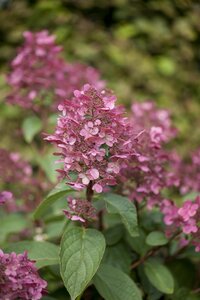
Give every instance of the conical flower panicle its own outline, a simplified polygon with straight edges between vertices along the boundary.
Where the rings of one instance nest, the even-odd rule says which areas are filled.
[[[92,189],[100,194],[106,185],[116,185],[116,175],[119,174],[121,161],[127,159],[133,151],[129,144],[130,130],[127,120],[123,115],[123,108],[115,106],[116,96],[110,92],[103,90],[100,92],[94,87],[86,84],[81,91],[75,89],[73,99],[65,101],[58,107],[62,114],[58,117],[56,130],[54,134],[47,137],[45,139],[55,144],[60,151],[57,155],[61,156],[61,162],[63,162],[63,169],[59,170],[60,174],[67,179],[69,183],[76,189],[81,189],[85,187],[92,181]]]

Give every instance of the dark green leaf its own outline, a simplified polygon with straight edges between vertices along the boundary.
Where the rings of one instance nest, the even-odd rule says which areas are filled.
[[[98,231],[94,229],[87,229],[78,227],[67,230],[64,234],[61,243],[60,262],[61,260],[61,274],[66,288],[71,296],[72,300],[75,300],[77,296],[81,294],[89,283],[96,272],[102,259],[105,249],[105,240],[103,235]]]
[[[154,286],[160,291],[166,294],[172,294],[174,290],[174,280],[170,272],[167,267],[162,264],[159,260],[152,258],[151,258],[144,263],[144,269],[145,273],[149,280],[152,284]]]
[[[128,233],[125,238],[127,242],[134,251],[141,256],[144,256],[151,247],[146,244],[145,239],[146,241],[146,236],[145,232],[141,229],[139,229],[139,236],[137,237],[131,237]]]
[[[185,287],[192,288],[194,284],[195,280],[195,275],[196,271],[195,266],[189,259],[174,259],[172,262],[168,263],[168,267],[173,275],[176,283],[178,287]]]
[[[41,217],[48,207],[58,200],[62,198],[64,196],[73,193],[72,189],[68,186],[67,187],[66,183],[62,182],[63,183],[59,183],[48,195],[40,204],[37,208],[34,214],[34,218],[37,219]]]
[[[133,203],[129,201],[129,199],[125,197],[119,196],[121,195],[111,194],[106,194],[105,196],[104,194],[104,199],[107,205],[107,209],[109,213],[113,214],[117,214],[120,215],[121,219],[131,236],[138,236],[138,232],[137,215],[136,209]]]
[[[167,244],[168,242],[167,238],[166,238],[164,233],[159,231],[154,231],[150,233],[149,233],[146,239],[146,243],[151,246],[158,246]]]
[[[162,293],[155,288],[150,282],[144,272],[144,266],[142,265],[141,264],[138,268],[138,272],[141,282],[141,286],[142,284],[143,289],[147,295],[147,300],[157,300],[161,299]]]
[[[94,277],[93,282],[100,295],[106,300],[142,300],[141,294],[140,291],[137,286],[131,278],[126,274],[120,270],[110,265],[102,264]]]
[[[104,232],[103,231],[106,240],[106,244],[109,245],[113,245],[117,243],[122,239],[124,232],[124,227],[120,224],[118,224],[114,226],[109,228]]]
[[[131,249],[121,242],[117,244],[112,246],[107,247],[104,255],[103,262],[104,263],[108,265],[111,265],[120,269],[124,272],[128,274],[130,273],[130,268],[132,259],[131,258]]]

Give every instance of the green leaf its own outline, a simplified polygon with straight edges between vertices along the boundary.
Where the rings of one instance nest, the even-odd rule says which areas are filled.
[[[188,199],[192,200],[196,200],[194,199],[200,194],[197,192],[191,192],[189,193],[188,193],[185,195],[181,197],[181,201],[184,202],[188,200]]]
[[[65,223],[66,225],[66,219],[64,215],[64,218],[62,220],[51,222],[46,224],[45,229],[45,233],[47,236],[48,241],[50,239],[60,238],[59,237],[61,236],[64,229]]]
[[[183,287],[181,288],[177,288],[179,289],[175,290],[174,294],[171,296],[174,297],[169,299],[172,300],[170,299],[176,300],[192,300],[192,298],[190,298],[190,290],[187,288]],[[199,298],[195,299],[193,300],[199,300]]]
[[[111,265],[120,269],[124,272],[128,274],[130,273],[130,268],[132,260],[132,258],[131,249],[124,244],[124,243],[121,242],[112,246],[107,247],[103,258],[103,263],[108,264],[106,265]]]
[[[56,165],[55,162],[57,159],[53,154],[54,153],[48,153],[47,155],[43,156],[38,156],[37,159],[38,163],[47,176],[49,180],[53,183],[56,183],[57,181],[57,174],[56,169],[60,168],[59,167],[57,163]]]
[[[14,233],[20,232],[28,226],[28,222],[24,217],[23,215],[17,214],[9,214],[11,215],[6,215],[8,216],[1,217],[0,236],[0,241],[1,243],[6,239],[7,235]]]
[[[65,184],[67,183],[62,182],[57,185],[39,205],[34,213],[34,218],[36,219],[40,218],[50,205],[51,205],[55,202],[60,199],[64,196],[69,194],[73,192],[71,188],[70,187]]]
[[[167,244],[168,242],[167,238],[166,238],[164,233],[159,231],[154,231],[149,234],[148,235],[146,239],[146,243],[151,246],[159,246]]]
[[[154,286],[160,291],[166,294],[172,294],[174,290],[174,280],[170,272],[167,267],[162,264],[159,260],[152,258],[151,258],[144,263],[144,269],[145,273],[149,280],[152,284]]]
[[[124,233],[124,229],[123,225],[119,224],[118,224],[115,226],[110,227],[105,231],[103,232],[106,240],[106,244],[110,246],[115,244],[119,242],[122,238]]]
[[[150,282],[144,272],[144,267],[145,266],[141,265],[137,269],[140,280],[140,283],[143,288],[143,289],[146,294],[148,294],[147,300],[159,300],[163,294],[154,287]]]
[[[135,206],[132,202],[130,202],[128,198],[120,196],[121,195],[111,194],[106,194],[103,199],[104,199],[107,205],[107,209],[109,213],[113,214],[117,214],[120,215],[121,219],[131,236],[138,236],[137,214]]]
[[[142,300],[141,294],[140,291],[132,279],[126,274],[120,270],[110,265],[102,264],[94,277],[93,282],[100,295],[106,300]]]
[[[173,259],[173,261],[168,263],[168,265],[167,265],[169,269],[173,275],[175,280],[176,285],[179,287],[187,287],[191,289],[194,285],[196,276],[196,271],[195,264],[190,261],[192,260],[188,259]]]
[[[42,127],[42,123],[40,119],[36,116],[32,116],[27,118],[23,121],[22,128],[23,134],[26,141],[26,142],[30,143],[33,139],[35,135],[41,131]]]
[[[29,252],[28,253],[28,257],[31,259],[36,261],[36,264],[37,268],[41,268],[45,266],[54,265],[59,263],[59,247],[53,244],[48,242],[30,241],[23,241],[21,242],[13,243],[8,246],[5,250],[8,252],[12,252],[21,253],[25,251]]]
[[[161,212],[156,210],[146,211],[147,210],[143,211],[142,211],[140,215],[140,226],[145,230],[148,232],[154,231],[154,230],[160,226],[161,223],[162,225],[163,216]]]
[[[144,256],[151,247],[149,246],[145,243],[146,237],[146,235],[144,231],[140,228],[139,231],[139,236],[137,237],[131,237],[130,234],[127,233],[125,238],[127,242],[134,251],[141,256]]]
[[[89,283],[96,272],[102,259],[105,249],[105,240],[103,235],[98,231],[94,229],[87,229],[78,227],[65,231],[62,238],[61,245],[60,257],[61,265],[61,274],[66,288],[71,296],[72,300],[76,299],[84,290]]]

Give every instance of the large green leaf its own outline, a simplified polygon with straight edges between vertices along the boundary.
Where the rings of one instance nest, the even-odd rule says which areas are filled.
[[[33,139],[35,135],[41,131],[42,127],[42,123],[40,119],[36,116],[32,116],[27,118],[23,121],[22,128],[23,134],[26,141],[26,142],[30,143]]]
[[[102,264],[94,277],[93,282],[100,295],[106,300],[142,300],[141,294],[140,291],[132,279],[126,274],[122,271],[110,265]]]
[[[107,209],[109,213],[113,214],[117,214],[120,215],[121,219],[131,236],[138,236],[137,214],[135,206],[132,202],[130,202],[128,198],[120,196],[121,195],[111,194],[106,194],[105,196],[104,194],[104,199],[107,205]]]
[[[159,246],[167,244],[168,242],[167,238],[166,238],[164,233],[159,231],[154,231],[150,233],[149,233],[146,239],[146,243],[151,246]]]
[[[25,216],[18,214],[11,214],[1,218],[0,233],[0,241],[1,243],[6,239],[7,235],[14,233],[20,232],[28,226],[28,222],[26,218],[23,217]]]
[[[67,187],[66,183],[62,182],[63,183],[59,183],[48,195],[40,204],[37,208],[34,214],[34,218],[36,219],[40,218],[50,205],[51,205],[58,200],[62,198],[62,197],[71,193],[73,193],[72,189],[68,186]]]
[[[163,265],[160,261],[154,258],[151,258],[144,263],[144,269],[145,273],[149,280],[152,284],[154,286],[160,291],[166,294],[172,294],[174,290],[174,280],[170,272],[167,267]]]
[[[84,290],[89,283],[96,272],[102,259],[105,249],[105,240],[103,235],[98,231],[94,229],[88,229],[77,227],[65,231],[62,238],[61,245],[60,257],[61,267],[61,274],[66,288],[71,296],[72,300],[76,299]]]
[[[29,252],[28,253],[28,257],[31,259],[36,261],[36,267],[41,268],[45,266],[57,264],[59,263],[59,247],[53,244],[48,242],[30,241],[23,241],[21,242],[13,243],[8,246],[5,250],[7,251],[5,252],[12,252],[21,253],[25,251]]]

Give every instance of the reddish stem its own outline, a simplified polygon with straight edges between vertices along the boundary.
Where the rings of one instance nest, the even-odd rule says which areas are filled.
[[[161,250],[159,249],[163,247],[162,245],[160,246],[155,247],[148,252],[142,257],[131,265],[131,269],[133,269],[140,265],[141,264],[145,261],[146,261],[146,259],[152,256],[159,250]],[[168,242],[170,242],[177,237],[180,233],[180,231],[177,232],[170,238]]]
[[[90,181],[87,187],[86,194],[86,198],[90,203],[92,200],[92,199],[94,192],[92,189],[93,184],[92,181]]]
[[[103,223],[103,211],[102,210],[98,213],[99,221],[99,229],[101,232],[104,228]]]

